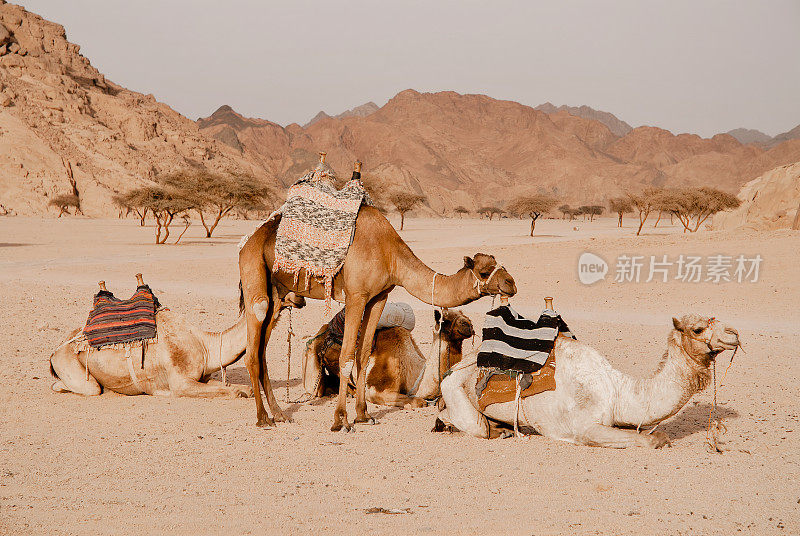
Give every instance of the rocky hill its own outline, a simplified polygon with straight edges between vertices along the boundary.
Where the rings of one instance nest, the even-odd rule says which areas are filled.
[[[332,117],[337,119],[341,119],[349,117],[365,117],[377,111],[380,108],[372,101],[369,102]],[[308,122],[303,128],[306,128],[323,119],[332,118],[326,112],[320,111],[317,115]]]
[[[393,187],[424,193],[430,199],[429,208],[436,212],[447,212],[459,204],[472,208],[489,203],[503,205],[522,192],[547,192],[574,203],[603,203],[608,196],[653,185],[711,185],[736,193],[744,183],[771,168],[800,159],[800,143],[791,140],[768,151],[752,145],[743,145],[730,135],[718,135],[708,140],[692,134],[675,134],[653,127],[639,127],[620,137],[598,120],[581,118],[564,110],[547,113],[515,102],[498,100],[482,95],[462,95],[454,92],[424,93],[406,90],[393,97],[386,105],[366,117],[324,118],[305,128],[294,123],[284,128],[268,121],[245,118],[226,107],[199,121],[202,131],[218,139],[226,128],[234,130],[243,152],[288,185],[316,160],[316,152],[324,149],[332,166],[346,176],[354,160],[362,159],[365,171]]]
[[[260,166],[249,161],[243,154],[200,134],[197,124],[179,114],[153,97],[125,89],[106,79],[80,52],[80,47],[68,41],[63,27],[45,20],[21,7],[0,0],[0,156],[0,205],[17,214],[46,213],[49,199],[55,195],[72,192],[69,176],[74,177],[84,213],[91,216],[117,214],[110,200],[113,193],[127,189],[162,172],[189,166],[202,165],[214,169],[250,172],[268,181],[272,180]]]
[[[578,117],[595,120],[600,122],[607,126],[612,133],[620,137],[624,136],[630,132],[633,128],[627,123],[619,119],[614,115],[608,112],[600,111],[584,105],[577,107],[564,105],[556,107],[553,103],[548,102],[536,107],[535,109],[547,113],[551,114],[563,111]]]
[[[738,196],[742,203],[740,207],[734,211],[715,215],[713,224],[715,229],[733,229],[738,228],[769,229],[791,228],[800,207],[800,161],[792,164],[778,167],[767,172],[744,185]]]
[[[725,133],[737,139],[741,144],[765,144],[771,141],[772,137],[758,130],[754,129],[736,128],[738,129],[731,130]]]

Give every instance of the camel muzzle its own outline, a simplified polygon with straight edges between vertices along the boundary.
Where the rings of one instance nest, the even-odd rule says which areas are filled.
[[[729,327],[725,327],[721,336],[717,337],[712,347],[715,352],[719,353],[725,350],[734,350],[741,346],[738,332],[736,329]]]

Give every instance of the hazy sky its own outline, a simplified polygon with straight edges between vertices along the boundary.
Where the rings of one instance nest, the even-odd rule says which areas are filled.
[[[150,93],[192,119],[208,115],[223,103],[246,115],[268,119],[284,125],[292,122],[305,123],[320,110],[334,114],[371,100],[381,105],[402,89],[480,93],[533,106],[549,101],[555,104],[586,105],[611,112],[634,126],[650,124],[677,132],[694,132],[706,136],[738,127],[757,128],[773,136],[800,124],[800,0],[721,1],[650,1],[516,2],[356,1],[334,2],[230,0],[22,0],[27,9],[65,26],[69,40],[81,45],[82,51],[106,77],[135,91]]]

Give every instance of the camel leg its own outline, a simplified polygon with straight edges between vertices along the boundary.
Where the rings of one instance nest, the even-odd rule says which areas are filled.
[[[347,419],[346,400],[350,373],[354,364],[356,341],[367,299],[359,295],[346,297],[346,308],[343,341],[339,359],[340,381],[338,398],[334,416],[334,420],[331,430],[336,431],[343,429],[350,430],[351,426]]]
[[[255,401],[257,414],[257,421],[256,426],[261,427],[274,426],[274,422],[269,416],[266,411],[261,394],[261,355],[264,346],[263,339],[263,322],[258,320],[254,314],[246,310],[248,339],[245,357],[245,363],[251,380],[251,384]]]
[[[598,424],[593,424],[576,437],[576,443],[592,446],[598,446],[612,448],[625,448],[635,446],[642,446],[652,448],[659,448],[670,445],[670,441],[666,434],[660,431],[653,432],[653,434],[641,434],[633,430],[622,429]]]
[[[245,314],[247,325],[247,343],[245,357],[245,363],[251,380],[257,415],[257,421],[256,425],[260,427],[273,426],[274,422],[266,412],[261,394],[261,367],[267,364],[262,360],[263,350],[267,341],[263,340],[264,330],[264,322],[271,307],[269,274],[259,252],[252,251],[245,246],[240,253],[240,274],[245,307]],[[252,269],[245,269],[250,265]]]
[[[266,361],[266,345],[270,339],[271,333],[279,318],[280,314],[280,299],[275,290],[271,304],[271,310],[268,311],[269,317],[269,321],[265,329],[264,336],[265,344],[261,348],[261,355],[260,359],[262,376],[262,382],[269,407],[275,422],[285,422],[289,419],[284,415],[280,406],[275,398],[268,373],[268,369]]]
[[[474,365],[455,370],[441,382],[441,391],[446,407],[440,414],[439,419],[454,426],[460,430],[480,438],[489,438],[490,432],[487,418],[477,409],[470,399],[466,390],[472,388],[474,391],[476,369],[476,365]]]
[[[382,292],[368,303],[365,309],[362,333],[356,365],[356,417],[354,423],[371,423],[375,425],[376,421],[367,412],[365,393],[367,364],[372,351],[372,346],[377,325],[387,300],[388,292]]]
[[[179,381],[170,381],[170,394],[173,396],[199,398],[248,398],[252,391],[247,387],[232,385],[226,386],[219,382],[210,379],[208,383],[199,382],[182,377]]]
[[[52,389],[57,392],[72,392],[88,396],[93,396],[100,395],[103,390],[95,378],[91,376],[87,376],[86,369],[83,364],[79,361],[78,356],[71,350],[70,345],[64,345],[56,350],[50,360],[52,369],[58,379],[53,385]]]

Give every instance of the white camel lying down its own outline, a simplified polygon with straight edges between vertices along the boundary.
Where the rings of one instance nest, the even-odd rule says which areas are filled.
[[[704,389],[711,380],[710,366],[720,352],[739,347],[738,332],[716,320],[688,314],[680,320],[673,318],[674,329],[669,333],[667,350],[655,375],[648,379],[635,379],[612,368],[611,364],[598,352],[582,342],[560,336],[555,343],[556,389],[522,399],[518,416],[520,425],[531,427],[544,436],[578,444],[619,448],[639,445],[655,448],[670,444],[667,435],[659,430],[649,434],[636,432],[636,427],[654,425],[676,414],[694,394]],[[478,370],[474,359],[453,368],[451,374],[442,381],[441,389],[446,408],[440,413],[435,430],[442,430],[442,422],[480,438],[489,438],[488,417],[502,423],[513,424],[517,407],[515,401],[489,405],[483,414],[479,412],[475,388]]]
[[[235,362],[244,355],[247,340],[245,319],[243,314],[236,324],[221,332],[207,332],[188,323],[178,313],[165,309],[156,313],[158,336],[157,342],[147,344],[142,368],[142,347],[133,347],[128,351],[109,347],[88,351],[76,351],[72,340],[81,330],[72,331],[66,341],[57,348],[50,359],[52,373],[58,380],[51,386],[55,392],[72,392],[89,396],[101,394],[103,388],[127,395],[147,394],[192,397],[252,397],[252,388],[248,385],[226,385],[210,379],[210,375]],[[303,298],[290,293],[285,299],[281,308],[290,306],[301,307],[306,303]],[[89,375],[86,369],[87,355],[89,360]]]
[[[243,315],[237,324],[220,333],[206,332],[186,322],[177,314],[167,309],[157,313],[158,341],[147,345],[142,369],[142,347],[131,348],[126,358],[126,350],[105,348],[76,352],[74,343],[66,342],[59,346],[51,357],[51,370],[58,379],[51,388],[58,392],[72,392],[89,396],[101,394],[103,388],[127,395],[145,394],[196,397],[252,397],[250,385],[226,385],[209,379],[210,375],[233,363],[244,355],[246,343],[246,326]],[[86,364],[87,354],[89,359],[89,374],[87,379]],[[76,329],[70,335],[70,339],[81,331]]]

